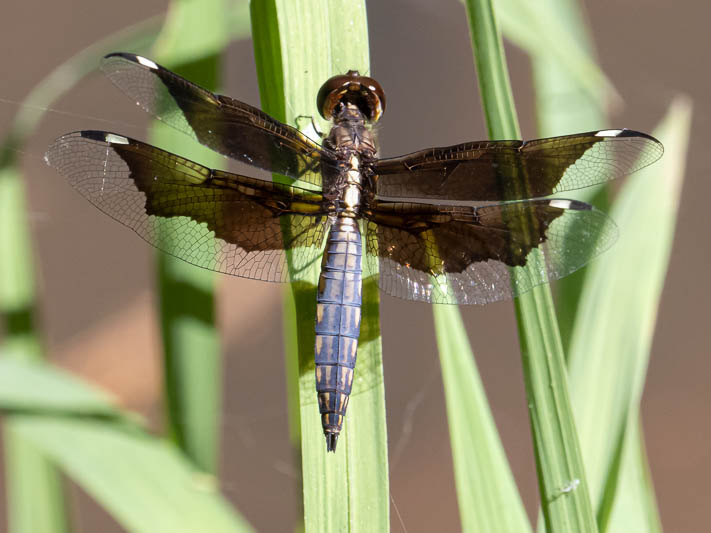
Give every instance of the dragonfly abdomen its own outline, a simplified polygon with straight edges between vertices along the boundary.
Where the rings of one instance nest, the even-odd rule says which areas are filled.
[[[357,346],[360,329],[362,290],[362,248],[360,232],[356,220],[350,217],[338,217],[330,230],[323,258],[317,297],[315,356],[316,386],[323,428],[327,441],[327,451],[335,451],[336,442],[341,430],[353,381],[353,370],[356,362]]]

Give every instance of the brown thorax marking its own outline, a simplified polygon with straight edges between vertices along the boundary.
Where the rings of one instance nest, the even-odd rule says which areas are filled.
[[[332,183],[324,184],[324,196],[329,197],[339,205],[341,216],[357,216],[362,202],[363,182],[363,160],[374,159],[376,152],[375,143],[373,135],[366,125],[366,120],[359,108],[350,103],[344,103],[334,119],[334,123],[324,144],[336,153],[340,166],[337,173],[331,176]]]

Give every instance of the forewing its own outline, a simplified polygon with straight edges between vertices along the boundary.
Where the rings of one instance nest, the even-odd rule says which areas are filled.
[[[144,143],[108,132],[82,131],[65,135],[50,145],[45,161],[68,179],[72,186],[103,212],[132,229],[152,245],[197,266],[237,276],[268,281],[290,281],[301,270],[319,261],[328,224],[323,212],[320,194],[293,187],[211,169]]]
[[[581,267],[612,244],[617,236],[617,228],[608,216],[587,204],[571,200],[554,199],[525,201],[478,207],[389,202],[376,202],[367,214],[367,258],[373,268],[378,261],[380,287],[386,294],[405,299],[434,303],[482,304],[511,298],[531,290],[534,286],[568,275]],[[523,266],[534,263],[535,249],[544,252],[539,271],[531,272]]]
[[[467,143],[444,148],[432,148],[397,158],[380,160],[373,167],[378,176],[377,194],[382,197],[446,199],[468,201],[507,201],[541,197],[555,193],[583,188],[618,178],[647,166],[658,160],[664,152],[661,143],[649,135],[631,130],[605,130],[529,141],[488,141]]]
[[[329,164],[333,161],[329,153],[307,138],[297,130],[274,119],[260,110],[229,97],[212,93],[143,57],[125,53],[114,53],[105,57],[101,68],[114,84],[146,111],[162,121],[194,138],[202,144],[226,156],[268,171],[278,173],[316,185],[321,185],[319,170],[321,163]]]

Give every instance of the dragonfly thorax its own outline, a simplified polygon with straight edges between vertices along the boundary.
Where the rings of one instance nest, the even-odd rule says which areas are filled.
[[[362,200],[361,195],[364,186],[368,186],[372,163],[376,155],[376,148],[374,136],[366,124],[365,118],[357,107],[352,104],[345,104],[334,119],[334,125],[324,143],[325,147],[333,151],[338,161],[338,167],[332,171],[325,171],[323,176],[324,180],[323,185],[324,196],[336,202],[338,211],[353,217],[359,210]]]

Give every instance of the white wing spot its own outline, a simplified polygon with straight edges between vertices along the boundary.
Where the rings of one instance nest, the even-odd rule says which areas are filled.
[[[158,70],[158,68],[157,64],[150,60],[141,56],[136,56],[137,59],[139,63],[151,69]]]
[[[570,200],[558,199],[554,199],[549,202],[549,206],[562,209],[566,209],[570,208],[571,202]]]
[[[107,143],[120,144],[129,144],[129,140],[125,137],[118,135],[110,133],[109,133],[105,135],[105,140]]]
[[[613,129],[615,130],[604,130],[598,131],[595,135],[595,136],[602,137],[614,137],[619,136],[622,132],[624,130],[617,129]]]

